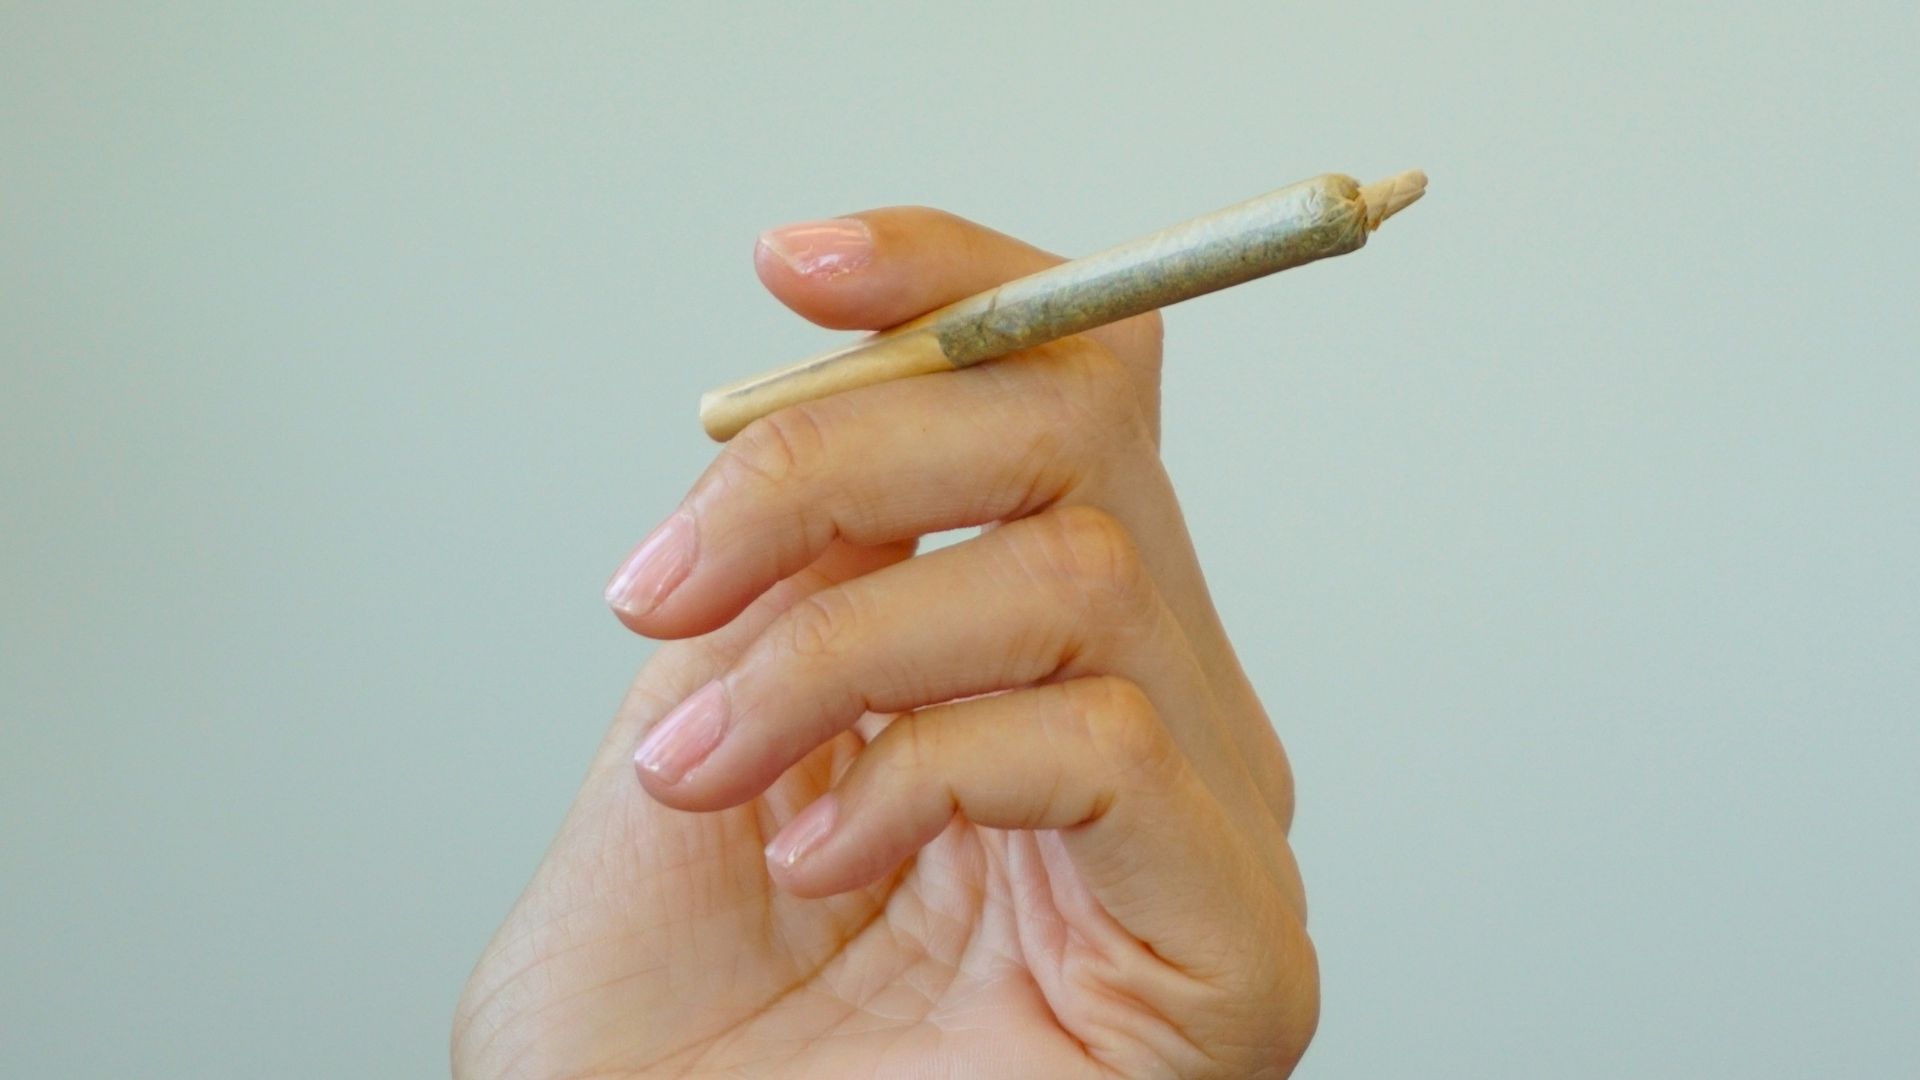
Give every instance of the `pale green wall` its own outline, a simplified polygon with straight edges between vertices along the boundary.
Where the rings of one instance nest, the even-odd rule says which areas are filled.
[[[644,644],[621,633],[598,600],[604,575],[712,453],[692,417],[700,389],[839,339],[801,325],[760,294],[748,256],[761,227],[883,203],[935,203],[1063,251],[1082,252],[1319,171],[1428,170],[1433,191],[1362,254],[1190,304],[1170,314],[1167,452],[1224,613],[1293,753],[1301,787],[1297,837],[1326,975],[1325,1019],[1303,1077],[1887,1077],[1920,1075],[1920,328],[1916,324],[1916,16],[1910,3],[1380,3],[1364,4],[645,5],[409,5],[0,5],[0,1073],[10,1077],[413,1077],[443,1073],[447,1018],[465,970],[538,858]]]

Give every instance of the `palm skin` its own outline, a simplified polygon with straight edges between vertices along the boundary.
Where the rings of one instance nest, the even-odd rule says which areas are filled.
[[[963,574],[966,544],[915,559],[913,535],[836,536],[808,562],[740,603],[719,599],[635,628],[674,640],[660,647],[637,679],[543,865],[479,962],[458,1008],[452,1055],[461,1077],[1284,1077],[1303,1050],[1317,1017],[1317,982],[1296,872],[1285,839],[1292,799],[1285,759],[1214,615],[1157,455],[1158,322],[1136,320],[1095,335],[1133,388],[1143,438],[1099,478],[992,520],[1006,536],[1023,535],[1020,519],[1094,505],[1139,539],[1136,578],[1155,595],[1151,634],[1039,644],[1011,634],[1004,654],[970,661],[993,674],[903,696],[862,691],[860,717],[741,801],[728,794],[682,794],[634,772],[634,744],[698,688],[743,663],[820,597],[850,583],[890,582],[892,602],[938,615],[962,584],[927,573],[918,587],[898,571],[913,562]],[[1097,798],[1076,809],[1069,783],[1002,811],[998,793],[953,789],[951,817],[912,840],[909,858],[808,881],[764,850],[785,825],[848,778],[865,750],[905,713],[1006,688],[1083,686],[1117,671],[1149,687],[1135,710],[1171,734],[1113,756],[1071,745],[1061,769],[1116,760],[1094,787],[1156,794]],[[760,267],[777,297],[828,325],[885,325],[1051,258],[980,229],[969,268],[940,277],[923,252],[872,268],[875,292],[844,299],[845,282]],[[874,217],[882,239],[922,236],[933,226],[907,213]],[[1149,805],[1113,839],[1096,835],[1108,806]],[[914,768],[942,768],[934,739],[915,739]],[[717,467],[707,497],[719,501],[740,486]],[[1123,658],[1144,650],[1156,657],[1155,674],[1137,675]],[[903,768],[875,769],[921,792],[931,784]],[[978,229],[940,217],[938,229]]]

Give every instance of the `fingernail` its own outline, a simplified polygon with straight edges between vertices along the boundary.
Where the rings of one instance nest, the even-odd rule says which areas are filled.
[[[837,800],[831,792],[820,797],[789,822],[765,849],[765,855],[770,862],[790,868],[818,847],[831,831],[837,816]]]
[[[653,531],[625,560],[610,580],[605,591],[606,602],[615,609],[632,617],[643,616],[659,604],[687,575],[693,565],[694,543],[693,519],[687,511],[675,513]]]
[[[702,686],[658,722],[640,743],[634,755],[636,767],[653,775],[666,785],[676,784],[709,756],[724,736],[729,718],[728,704],[721,682],[717,679]]]
[[[873,250],[872,234],[866,223],[854,217],[804,222],[783,226],[763,233],[759,241],[797,273],[820,278],[832,278],[856,270],[870,261]]]

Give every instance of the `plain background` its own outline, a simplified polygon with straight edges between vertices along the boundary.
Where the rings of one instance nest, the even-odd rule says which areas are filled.
[[[449,1013],[470,964],[532,870],[647,643],[621,632],[598,597],[605,576],[714,453],[693,420],[700,389],[835,342],[764,297],[750,268],[755,234],[776,223],[907,201],[942,206],[1060,251],[1079,254],[1317,172],[1429,171],[1430,197],[1356,254],[1171,311],[1165,449],[1225,619],[1291,750],[1301,786],[1297,839],[1325,973],[1324,1021],[1302,1077],[1914,1077],[1920,1066],[1920,328],[1916,324],[1916,16],[1912,4],[1376,4],[529,5],[525,7],[0,5],[0,720],[0,1073],[10,1077],[407,1077],[443,1074]]]

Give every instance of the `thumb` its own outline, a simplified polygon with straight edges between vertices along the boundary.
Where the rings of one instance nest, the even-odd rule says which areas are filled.
[[[786,225],[761,234],[755,253],[756,272],[768,290],[796,313],[820,325],[840,329],[884,329],[951,302],[1065,261],[1060,257],[954,215],[923,207],[898,207],[872,210],[839,218]]]
[[[895,326],[931,310],[1066,261],[1058,256],[956,215],[924,207],[893,207],[866,211],[844,217],[786,225],[763,233],[755,250],[756,271],[769,293],[805,319],[829,328],[878,330]],[[1151,425],[1157,432],[1162,327],[1159,312],[1151,312],[1092,330],[1085,335],[1114,353],[1128,367]]]

